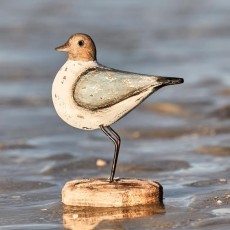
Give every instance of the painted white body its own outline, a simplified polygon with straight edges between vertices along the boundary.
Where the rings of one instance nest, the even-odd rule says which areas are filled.
[[[58,114],[65,122],[74,127],[81,129],[85,129],[89,130],[98,129],[100,125],[108,126],[112,124],[121,118],[133,109],[139,104],[147,97],[155,91],[154,87],[158,84],[156,82],[152,77],[151,84],[145,90],[136,95],[132,96],[113,105],[109,107],[101,109],[96,110],[92,110],[84,108],[78,105],[74,99],[73,93],[76,82],[82,73],[89,68],[95,67],[99,67],[104,68],[95,61],[78,61],[68,60],[62,67],[57,74],[54,80],[52,88],[52,97],[55,109]]]

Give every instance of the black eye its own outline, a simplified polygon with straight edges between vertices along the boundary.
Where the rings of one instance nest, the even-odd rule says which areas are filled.
[[[78,44],[81,48],[84,44],[84,41],[83,40],[79,40],[81,41],[78,41]]]

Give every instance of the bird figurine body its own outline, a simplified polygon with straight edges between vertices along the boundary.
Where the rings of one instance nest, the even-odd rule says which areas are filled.
[[[52,97],[54,106],[57,113],[66,123],[76,128],[87,130],[101,129],[113,142],[115,147],[114,152],[114,157],[109,182],[113,182],[116,168],[121,140],[119,136],[110,126],[123,117],[137,106],[149,96],[157,90],[165,86],[183,83],[183,78],[163,77],[133,73],[114,69],[106,67],[98,63],[96,57],[96,47],[90,36],[85,34],[78,33],[71,36],[65,44],[56,48],[57,51],[63,51],[68,53],[68,59],[58,72],[54,80],[52,87]]]

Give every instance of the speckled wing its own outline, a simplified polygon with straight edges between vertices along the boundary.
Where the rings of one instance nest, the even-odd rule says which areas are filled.
[[[136,95],[150,87],[160,85],[157,81],[157,77],[146,75],[137,74],[109,69],[98,67],[87,70],[79,77],[74,89],[74,98],[77,104],[82,107],[87,109],[94,110],[102,109],[111,106],[124,100],[135,95]]]

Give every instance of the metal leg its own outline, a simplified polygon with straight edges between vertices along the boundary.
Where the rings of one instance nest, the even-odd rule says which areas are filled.
[[[120,145],[121,140],[119,135],[109,126],[106,126],[106,127],[102,125],[100,125],[100,129],[113,141],[115,147],[114,152],[114,156],[111,170],[110,179],[109,178],[110,183],[114,181],[114,177],[116,169],[117,162],[119,153]]]
[[[113,177],[114,179],[116,169],[117,163],[119,152],[121,140],[119,135],[109,126],[108,127],[108,128],[114,136],[115,138],[116,136],[116,141],[117,149],[117,151],[115,146],[115,148],[114,157],[112,165],[110,180],[111,182],[111,177],[113,182]]]

